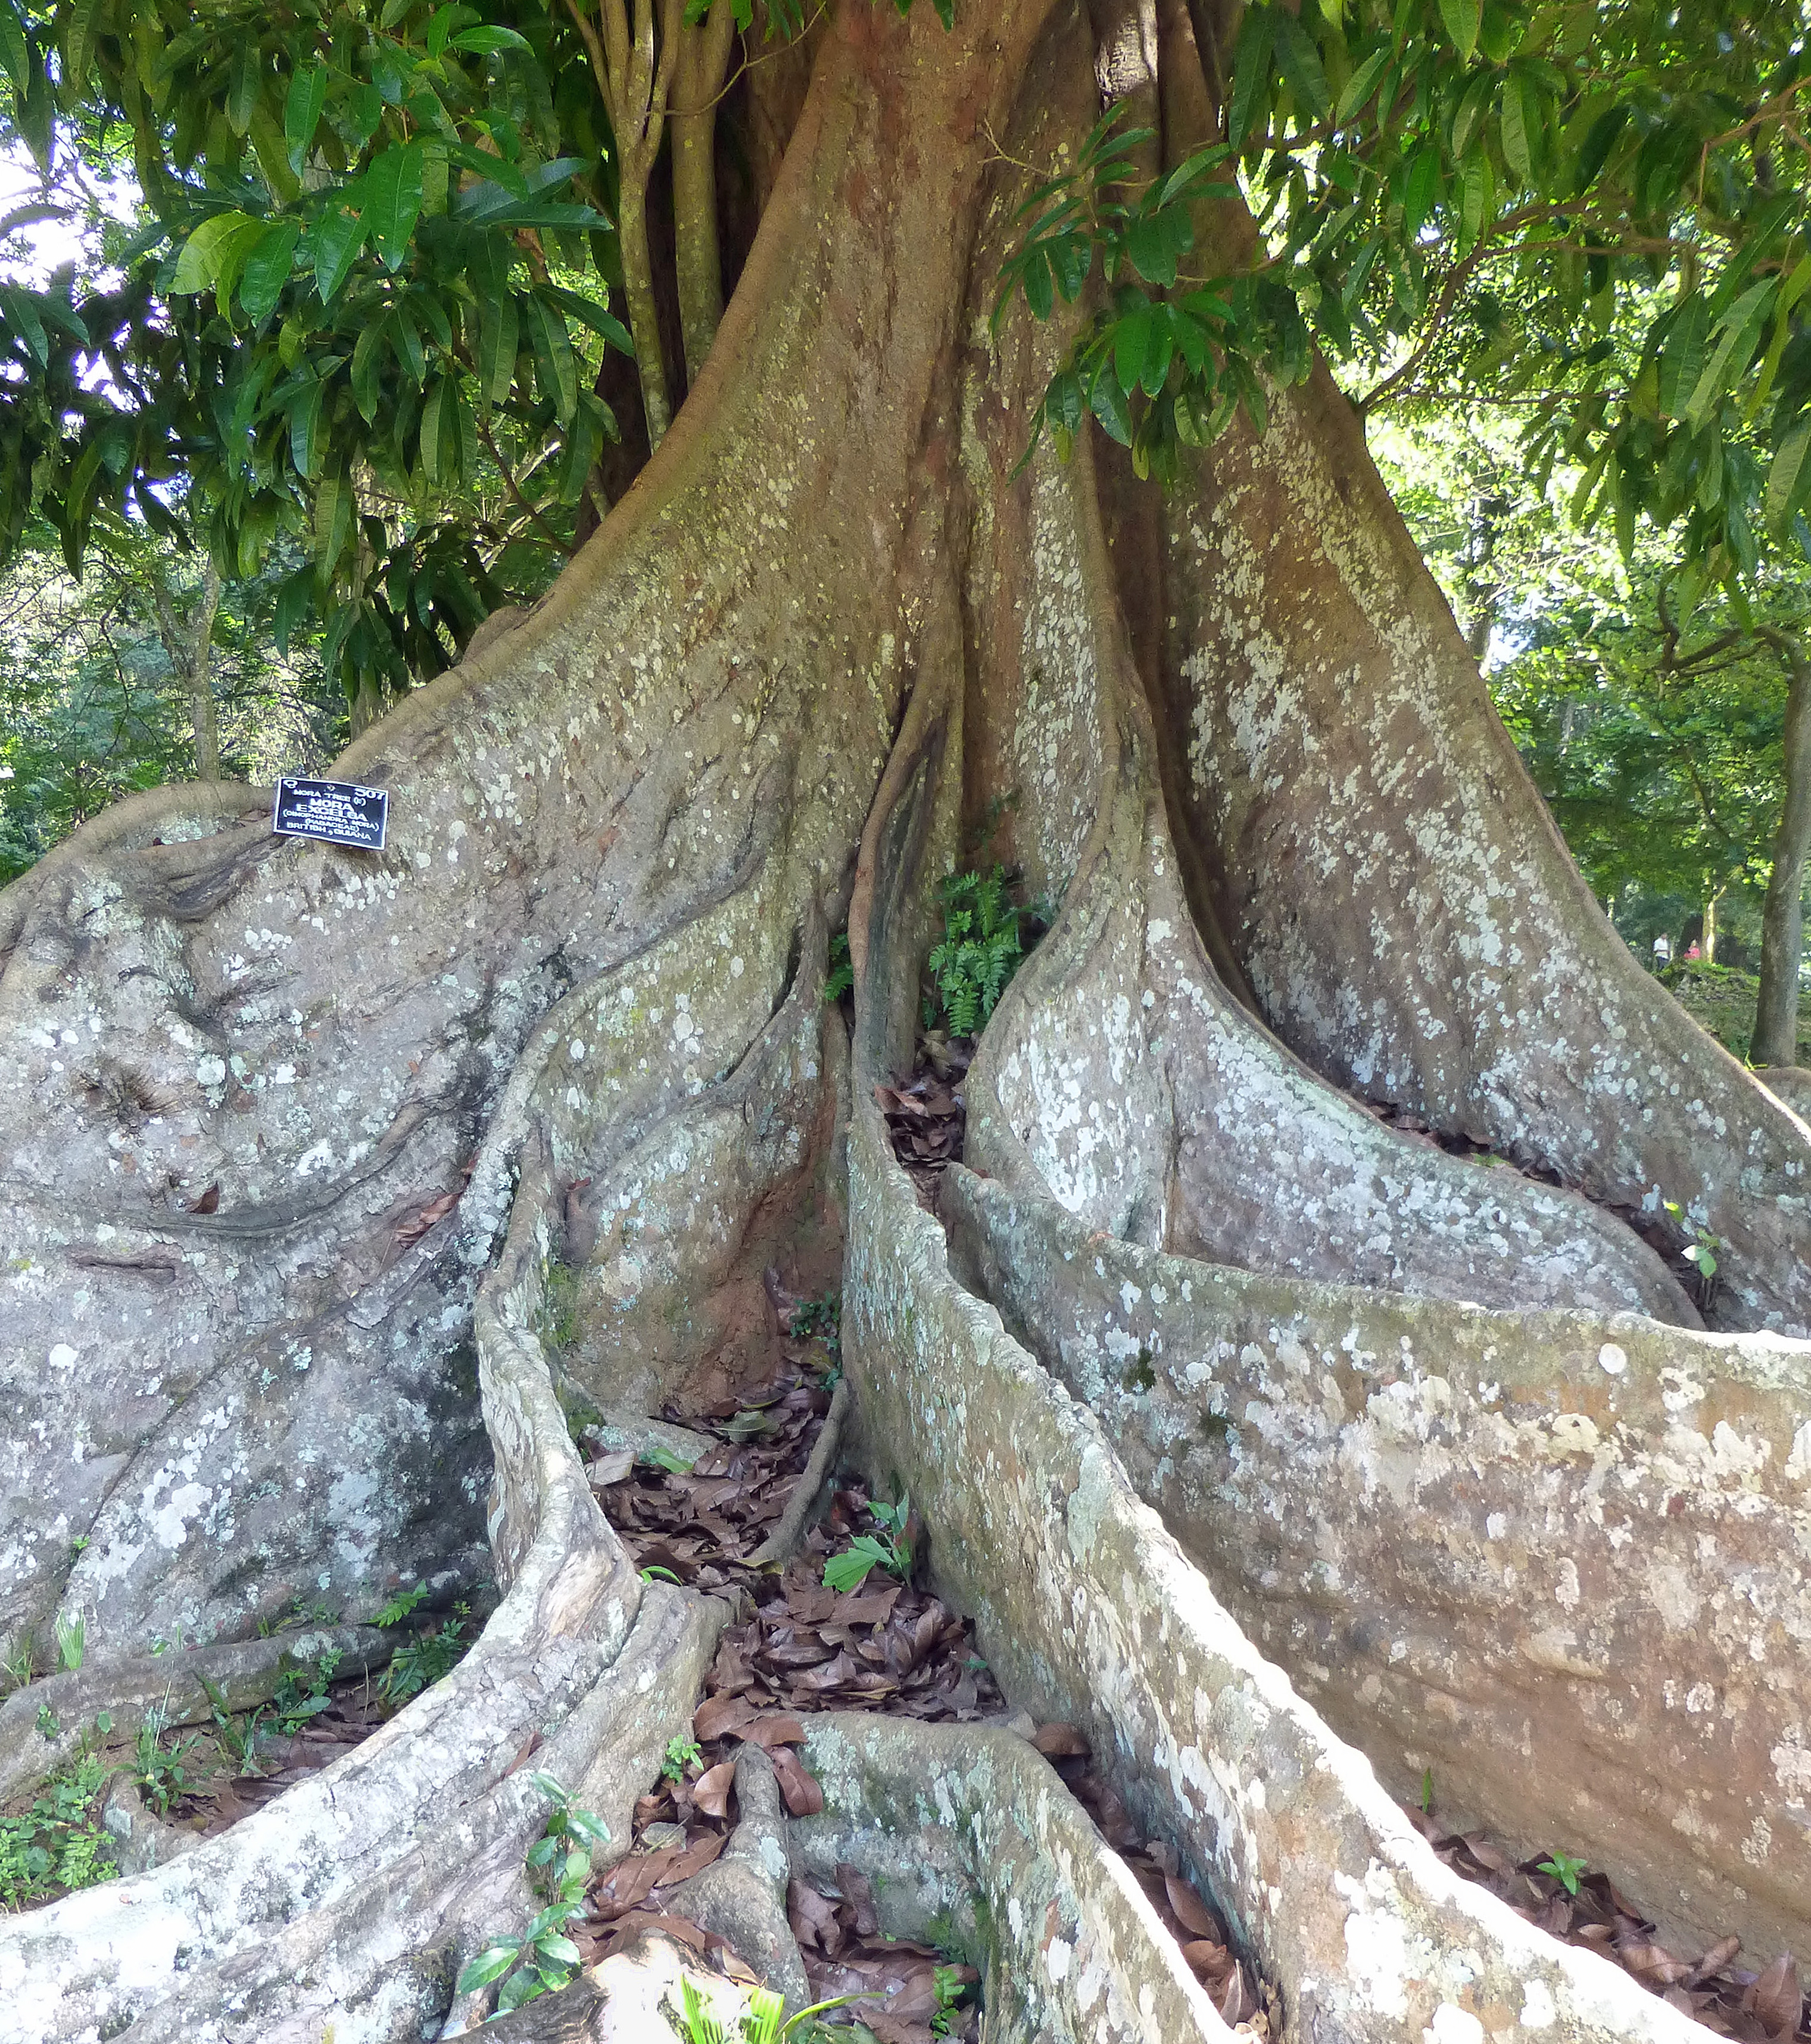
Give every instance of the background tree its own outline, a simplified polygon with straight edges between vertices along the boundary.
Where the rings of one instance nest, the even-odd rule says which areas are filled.
[[[1785,825],[1806,770],[1790,772],[1786,737],[1798,645],[1811,605],[1811,578],[1801,558],[1776,555],[1731,594],[1707,591],[1682,632],[1667,594],[1681,572],[1676,537],[1640,527],[1628,559],[1603,524],[1582,533],[1566,513],[1577,471],[1538,482],[1528,477],[1513,422],[1455,397],[1371,430],[1386,473],[1424,551],[1451,597],[1470,644],[1489,663],[1492,696],[1594,890],[1640,955],[1663,932],[1677,959],[1700,939],[1707,960],[1731,962],[1724,933],[1732,920],[1746,935],[1747,958],[1790,1004],[1771,1056],[1757,1049],[1753,1016],[1741,1018],[1739,1047],[1762,1063],[1790,1064],[1801,937],[1786,928],[1782,910],[1803,889],[1803,850]]]

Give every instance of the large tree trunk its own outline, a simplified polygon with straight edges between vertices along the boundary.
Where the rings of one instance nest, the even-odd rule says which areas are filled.
[[[1740,1904],[1758,1937],[1804,1933],[1806,1349],[1705,1335],[1665,1233],[1664,1199],[1721,1237],[1733,1324],[1811,1326],[1811,1139],[1627,957],[1540,806],[1343,402],[1324,375],[1280,402],[1264,440],[1228,436],[1167,500],[1084,445],[1016,474],[1031,405],[1063,336],[1017,316],[985,339],[1012,213],[1099,113],[1094,39],[1073,0],[929,13],[840,9],[709,363],[647,468],[544,602],[363,735],[336,770],[388,788],[391,834],[380,857],[277,840],[212,800],[103,821],[0,897],[8,1312],[1,1609],[8,1642],[79,1617],[92,1665],[143,1681],[152,1638],[243,1639],[299,1595],[370,1617],[400,1577],[449,1593],[494,1569],[506,1594],[477,1653],[341,1767],[160,1874],[57,1904],[0,1935],[0,2037],[419,2035],[445,2015],[456,1960],[525,1900],[521,1851],[537,1821],[512,1758],[538,1729],[567,1780],[624,1816],[679,1727],[715,1623],[712,1607],[641,1585],[581,1481],[556,1397],[650,1411],[690,1370],[721,1358],[722,1303],[777,1204],[836,1178],[846,1134],[850,1352],[869,1467],[904,1474],[931,1523],[938,1578],[974,1610],[1013,1700],[1086,1719],[1122,1790],[1217,1890],[1276,1984],[1290,2036],[1646,2034],[1678,2020],[1596,1961],[1566,1951],[1454,1885],[1364,1765],[1216,1602],[1209,1577],[1394,1786],[1424,1722],[1480,1817],[1514,1831],[1517,1800],[1582,1746],[1640,1771],[1616,1723],[1662,1725],[1692,1880],[1673,1882],[1651,1851],[1667,1827],[1607,1784],[1563,1842],[1670,1884],[1649,1901],[1690,1927]],[[986,1036],[971,1085],[955,1274],[886,1150],[869,1089],[909,1056],[934,884],[967,824],[1014,797],[1002,827],[1029,891],[1061,901]],[[1315,1552],[1278,1533],[1287,1474],[1240,1436],[1323,1443],[1380,1467],[1380,1429],[1401,1443],[1384,1477],[1428,1496],[1494,1440],[1504,1467],[1476,1479],[1514,1493],[1503,1433],[1545,1470],[1540,1508],[1517,1520],[1509,1581],[1466,1514],[1451,1518],[1450,1579],[1364,1534],[1375,1485],[1332,1481],[1313,1499]],[[1132,1933],[1001,1931],[1001,1963],[1023,1966],[1008,2000],[1059,2035],[1213,2034],[1183,1977],[1102,2030],[1078,1997]],[[1197,1462],[1127,1437],[1118,1394],[1176,1372],[1244,1459],[1205,1504]],[[1740,1735],[1693,1745],[1652,1619],[1719,1614],[1693,1646]],[[542,1264],[556,1243],[580,1263],[583,1339],[551,1360],[536,1339]],[[1482,1669],[1484,1715],[1526,1700],[1519,1751],[1478,1758],[1439,1713]],[[1163,16],[1172,149],[1207,118],[1203,75],[1179,8]],[[825,937],[847,916],[858,979],[852,1104],[840,1028],[819,1002]],[[1665,1550],[1638,1583],[1614,1576],[1616,1485],[1642,1497]],[[1113,38],[1115,89],[1152,92],[1154,34]],[[1013,1768],[975,1762],[957,1802],[1036,1799]],[[1071,1259],[1072,1283],[1020,1289],[1039,1258]],[[1365,1103],[1409,1111],[1455,1147],[1390,1124]],[[356,1783],[356,1836],[333,1833],[335,1794]],[[1480,1640],[1530,1641],[1512,1672]]]

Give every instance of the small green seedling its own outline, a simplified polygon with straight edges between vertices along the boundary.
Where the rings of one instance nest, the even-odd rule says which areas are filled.
[[[417,1583],[412,1587],[398,1591],[376,1614],[373,1622],[380,1627],[390,1627],[402,1623],[410,1616],[429,1594],[427,1585]]]
[[[60,1735],[62,1729],[60,1722],[48,1704],[40,1703],[36,1715],[35,1725],[39,1735],[47,1741],[53,1741]]]
[[[662,1767],[662,1777],[676,1784],[683,1780],[688,1772],[702,1765],[702,1751],[695,1739],[680,1735],[675,1735],[667,1743]]]
[[[967,1984],[963,1968],[940,1965],[933,1969],[933,1986],[938,2008],[930,2025],[935,2036],[947,2037],[952,2026],[953,2016],[966,1992]]]
[[[1560,1851],[1555,1851],[1546,1859],[1538,1863],[1536,1870],[1548,1874],[1556,1881],[1569,1896],[1576,1897],[1579,1892],[1580,1878],[1587,1870],[1587,1862],[1582,1858],[1573,1858]]]
[[[882,1529],[879,1535],[866,1534],[856,1537],[845,1550],[826,1561],[823,1577],[824,1585],[840,1593],[856,1590],[875,1567],[883,1568],[903,1581],[909,1577],[913,1558],[905,1531],[910,1509],[909,1496],[903,1495],[896,1505],[871,1500],[868,1509]]]
[[[1433,1809],[1434,1788],[1431,1768],[1424,1769],[1421,1790],[1421,1807],[1424,1815],[1431,1815]]]
[[[256,1774],[261,1772],[256,1757],[255,1740],[257,1727],[266,1713],[261,1706],[250,1712],[242,1723],[232,1711],[224,1690],[198,1670],[198,1677],[208,1698],[217,1744],[241,1774]]]
[[[435,1630],[420,1635],[397,1649],[379,1685],[379,1695],[393,1706],[403,1704],[444,1678],[461,1660],[471,1644],[464,1637],[470,1604],[462,1601],[454,1606],[454,1614]]]
[[[83,1666],[85,1653],[85,1619],[80,1618],[66,1619],[60,1616],[54,1623],[60,1666],[66,1673],[79,1670]]]
[[[565,1933],[566,1925],[584,1918],[592,1843],[608,1842],[609,1827],[593,1812],[575,1807],[563,1788],[550,1774],[536,1771],[530,1783],[555,1804],[541,1838],[530,1850],[527,1861],[546,1904],[520,1933],[495,1936],[459,1973],[455,1991],[464,1994],[502,1980],[497,2012],[506,2013],[541,1995],[569,1984],[581,1963],[581,1954]]]
[[[1692,1238],[1681,1252],[1682,1258],[1695,1267],[1699,1280],[1699,1304],[1708,1308],[1715,1294],[1719,1262],[1717,1251],[1728,1250],[1728,1242],[1702,1227],[1695,1219],[1685,1213],[1678,1202],[1664,1201],[1664,1210],[1678,1227]]]
[[[113,1878],[118,1869],[108,1856],[113,1842],[99,1826],[98,1806],[109,1769],[105,1762],[85,1747],[71,1767],[52,1776],[26,1812],[0,1819],[0,1908],[10,1910]]]
[[[32,1642],[28,1639],[20,1642],[0,1663],[0,1677],[3,1677],[9,1692],[29,1686],[35,1673],[35,1654]]]
[[[832,1289],[820,1297],[803,1300],[794,1311],[789,1329],[793,1339],[799,1340],[820,1339],[832,1357],[840,1360],[840,1293]]]
[[[329,1689],[343,1654],[340,1649],[326,1649],[314,1663],[302,1662],[281,1674],[276,1689],[273,1706],[283,1731],[293,1736],[309,1719],[327,1710],[332,1703]]]
[[[832,935],[829,941],[828,969],[821,997],[825,1004],[833,1003],[853,991],[853,974],[848,935],[846,929]]]
[[[782,2024],[783,1997],[763,1985],[754,1988],[733,2036],[706,2004],[689,1975],[681,1975],[681,1988],[686,2044],[785,2044],[798,2033],[802,2043],[830,2034],[817,2019],[825,2012],[861,1998],[854,1993],[827,2000],[798,2011]]]
[[[160,1712],[154,1712],[141,1723],[136,1740],[136,1773],[134,1778],[145,1802],[160,1815],[167,1815],[173,1807],[190,1792],[191,1788],[185,1763],[200,1740],[194,1735],[167,1749],[162,1744],[164,1727]]]

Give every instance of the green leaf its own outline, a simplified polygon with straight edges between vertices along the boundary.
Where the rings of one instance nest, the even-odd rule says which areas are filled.
[[[1700,379],[1709,325],[1709,308],[1701,294],[1694,291],[1676,309],[1668,324],[1662,347],[1657,402],[1663,415],[1680,419]]]
[[[1185,213],[1179,209],[1174,212],[1142,217],[1132,221],[1125,238],[1126,253],[1134,269],[1146,281],[1167,286],[1175,284],[1178,258],[1189,248],[1194,237]]]
[[[1233,87],[1228,107],[1227,140],[1236,150],[1242,146],[1253,112],[1267,88],[1273,55],[1276,15],[1272,8],[1248,8],[1242,23],[1235,52]]]
[[[507,1937],[499,1939],[480,1953],[461,1970],[456,1984],[456,1993],[467,1994],[495,1981],[516,1961],[521,1950],[521,1940]]]
[[[0,0],[0,67],[3,67],[17,94],[23,94],[29,87],[31,74],[30,52],[25,30],[13,0]]]
[[[75,0],[67,18],[63,37],[66,67],[61,81],[67,90],[79,94],[88,83],[88,72],[94,53],[101,0]]]
[[[1274,33],[1276,57],[1296,102],[1298,127],[1306,125],[1305,116],[1309,113],[1317,121],[1327,121],[1332,112],[1331,94],[1320,57],[1312,38],[1296,16],[1278,10],[1275,15]]]
[[[198,293],[218,282],[223,258],[248,228],[262,233],[262,224],[236,210],[211,216],[194,231],[179,256],[169,288],[177,295]],[[241,264],[245,259],[242,252],[237,259]]]
[[[1724,314],[1718,327],[1718,337],[1686,408],[1685,422],[1695,428],[1706,422],[1726,390],[1744,373],[1752,356],[1778,279],[1771,276],[1751,286]]]
[[[1481,0],[1440,0],[1440,13],[1448,33],[1465,61],[1469,64],[1476,50],[1482,15]]]
[[[388,326],[388,322],[369,322],[363,328],[355,347],[350,371],[351,387],[357,408],[367,425],[374,424],[382,398],[379,380],[382,344]]]
[[[498,301],[481,302],[478,366],[481,404],[487,409],[506,403],[513,389],[520,342],[517,302],[513,293],[506,292]]]
[[[1574,195],[1582,196],[1601,171],[1629,115],[1628,106],[1621,104],[1609,110],[1594,122],[1581,146],[1574,180]]]
[[[439,482],[445,474],[445,436],[443,415],[449,392],[447,379],[437,377],[428,393],[420,419],[419,447],[422,471],[430,482]]]
[[[875,1567],[884,1565],[885,1557],[879,1543],[871,1535],[862,1535],[852,1543],[849,1549],[826,1560],[823,1577],[824,1585],[841,1594],[857,1589]]]
[[[225,105],[228,123],[234,133],[243,137],[248,133],[263,82],[261,52],[255,35],[245,34],[240,41],[234,60],[231,82]]]
[[[450,47],[470,53],[490,54],[505,50],[519,50],[532,52],[532,44],[516,31],[498,25],[479,25],[462,30],[449,38]]]
[[[1533,87],[1518,73],[1512,72],[1505,82],[1499,117],[1503,154],[1506,163],[1524,186],[1532,186],[1534,181],[1534,152],[1540,130],[1539,101]]]
[[[576,1945],[563,1934],[548,1933],[537,1941],[536,1950],[541,1957],[568,1966],[575,1967],[582,1963],[582,1956]]]
[[[1768,532],[1776,538],[1783,538],[1802,501],[1805,485],[1811,482],[1811,473],[1806,467],[1806,454],[1811,451],[1811,414],[1801,414],[1790,427],[1778,448],[1770,467],[1762,515]]]
[[[385,266],[394,273],[402,263],[422,207],[423,148],[419,141],[384,150],[372,159],[364,175],[366,196],[362,212],[366,229]]]
[[[1464,94],[1454,115],[1451,139],[1451,152],[1455,159],[1463,159],[1470,152],[1490,111],[1497,102],[1501,83],[1494,73],[1485,71],[1475,79]]]
[[[1049,318],[1055,303],[1053,282],[1045,248],[1040,244],[1035,244],[1025,252],[1021,272],[1021,285],[1029,306],[1036,318],[1041,321]]]
[[[286,99],[284,129],[290,167],[298,175],[310,152],[326,101],[329,75],[325,63],[318,62],[293,75]]]
[[[30,293],[19,286],[0,286],[0,317],[23,338],[27,349],[42,370],[49,365],[49,345],[47,334]]]
[[[1139,387],[1150,343],[1154,308],[1147,303],[1122,316],[1113,326],[1113,370],[1121,389],[1128,398]]]
[[[1335,125],[1344,128],[1348,125],[1371,100],[1391,60],[1392,52],[1386,44],[1373,52],[1356,70],[1342,92],[1335,112]]]
[[[1090,407],[1108,434],[1121,444],[1129,448],[1132,443],[1132,425],[1127,401],[1114,375],[1107,373],[1105,365],[1096,374],[1089,393]]]
[[[367,230],[363,212],[349,212],[341,205],[325,213],[316,224],[312,236],[313,264],[318,294],[323,304],[330,302],[342,286],[361,249]],[[341,198],[352,198],[357,187],[346,186]]]
[[[571,420],[578,405],[578,374],[576,361],[563,314],[538,294],[530,300],[534,316],[533,332],[536,359],[546,386],[545,394],[555,404],[562,424]]]
[[[1462,175],[1461,198],[1461,225],[1463,244],[1467,250],[1475,245],[1486,225],[1494,218],[1496,206],[1494,174],[1489,156],[1481,151],[1466,161]]]
[[[318,451],[317,436],[324,386],[317,380],[290,410],[289,422],[291,451],[296,470],[306,478],[313,476]]]
[[[1193,387],[1186,387],[1177,394],[1173,404],[1173,415],[1178,439],[1186,445],[1198,448],[1209,444],[1211,407],[1205,394]]]
[[[1438,194],[1440,179],[1440,153],[1437,143],[1429,142],[1413,159],[1409,168],[1404,200],[1403,232],[1406,239],[1413,242],[1432,210]]]
[[[292,273],[294,252],[302,232],[302,222],[291,219],[266,228],[244,259],[238,294],[244,312],[255,325],[261,324],[274,309]]]
[[[609,344],[626,355],[633,355],[633,343],[628,329],[604,307],[578,292],[548,284],[536,286],[541,295],[604,338]]]
[[[442,6],[431,18],[425,39],[429,57],[437,59],[444,53],[449,36],[464,24],[480,19],[475,9],[450,0],[450,4]]]

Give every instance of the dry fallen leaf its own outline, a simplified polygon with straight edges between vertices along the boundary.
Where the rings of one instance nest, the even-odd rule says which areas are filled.
[[[1066,1757],[1087,1758],[1092,1750],[1085,1736],[1073,1725],[1057,1721],[1040,1726],[1031,1741],[1037,1750],[1048,1758]]]
[[[692,1785],[692,1799],[697,1808],[708,1816],[722,1819],[727,1815],[729,1802],[733,1787],[735,1762],[725,1761],[705,1771]]]
[[[1790,1953],[1781,1954],[1755,1981],[1753,1990],[1752,2011],[1769,2034],[1782,2032],[1790,2037],[1800,2026],[1803,2008],[1803,1999],[1796,1961]]]

